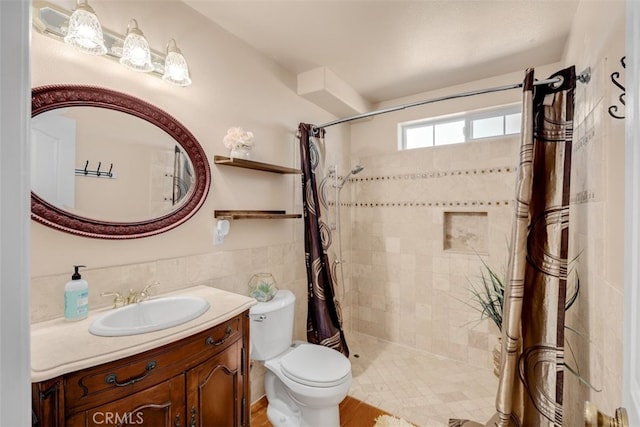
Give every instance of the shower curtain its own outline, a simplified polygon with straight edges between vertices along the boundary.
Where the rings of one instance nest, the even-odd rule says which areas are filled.
[[[328,206],[325,187],[328,181],[324,177],[324,129],[314,130],[311,124],[300,123],[298,131],[301,158],[305,248],[308,294],[307,339],[310,343],[319,344],[332,348],[348,356],[349,352],[342,327],[342,321],[339,303],[336,298],[334,290],[335,276],[335,264],[329,260],[328,249],[331,244],[331,229],[324,219],[328,217]]]
[[[512,232],[503,311],[502,360],[496,403],[496,414],[484,425],[505,427],[562,426],[563,408],[564,313],[565,314],[569,225],[569,197],[574,104],[575,70],[573,66],[552,75],[563,77],[562,84],[534,85],[534,69],[527,70],[524,82],[520,160],[516,188],[515,220]],[[471,421],[451,419],[448,424],[452,427],[470,427],[483,425]]]

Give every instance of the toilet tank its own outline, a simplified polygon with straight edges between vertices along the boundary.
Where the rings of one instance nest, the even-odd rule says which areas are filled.
[[[295,298],[294,294],[288,290],[278,290],[274,298],[266,302],[259,302],[250,308],[250,333],[251,349],[250,358],[254,360],[261,361],[269,360],[288,349],[291,346],[293,338],[293,330]]]

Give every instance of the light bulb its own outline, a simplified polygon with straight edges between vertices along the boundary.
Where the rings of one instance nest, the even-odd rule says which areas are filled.
[[[96,55],[104,55],[107,51],[104,41],[102,29],[99,21],[94,11],[86,2],[86,0],[77,0],[77,6],[70,17],[68,31],[63,41],[68,44],[85,53]]]
[[[171,39],[167,46],[167,53],[164,66],[163,80],[172,84],[180,86],[187,86],[191,84],[187,62],[173,39]]]
[[[124,43],[120,63],[135,71],[146,72],[151,72],[154,68],[151,62],[151,57],[149,45],[143,33],[139,30],[136,19],[131,19],[129,23],[126,37]]]

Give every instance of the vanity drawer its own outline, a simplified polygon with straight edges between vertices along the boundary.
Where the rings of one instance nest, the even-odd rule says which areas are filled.
[[[210,329],[173,343],[129,357],[89,368],[81,371],[65,375],[65,398],[67,414],[122,398],[173,377],[219,353],[242,337],[242,327],[241,316],[237,316]]]

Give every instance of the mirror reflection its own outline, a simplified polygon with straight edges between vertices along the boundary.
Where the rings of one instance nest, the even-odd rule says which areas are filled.
[[[49,85],[32,89],[33,148],[32,153],[33,188],[31,200],[31,219],[56,230],[85,237],[107,239],[130,239],[146,237],[169,231],[190,219],[204,203],[211,183],[211,175],[206,154],[194,135],[176,119],[158,107],[130,95],[105,88],[80,85]]]
[[[160,128],[131,114],[93,106],[75,106],[53,109],[32,117],[31,148],[31,175],[32,191],[43,200],[60,209],[81,217],[114,222],[129,222],[142,221],[161,217],[178,209],[188,200],[194,188],[195,177],[193,165],[184,149],[168,134]]]

